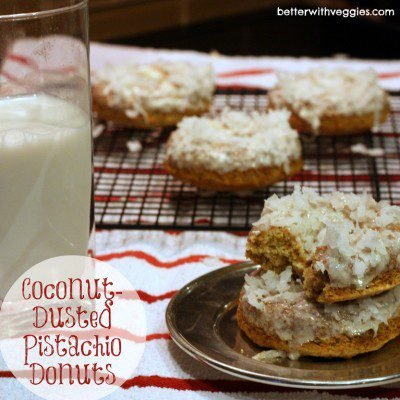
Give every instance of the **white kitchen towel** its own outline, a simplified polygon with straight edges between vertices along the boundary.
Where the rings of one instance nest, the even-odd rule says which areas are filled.
[[[400,61],[391,61],[363,60],[340,58],[319,58],[269,57],[253,57],[225,56],[215,53],[209,54],[192,51],[166,50],[95,43],[91,43],[91,66],[93,73],[107,65],[116,65],[126,63],[149,63],[157,60],[186,61],[194,64],[201,63],[211,63],[216,71],[217,83],[220,88],[227,87],[271,88],[276,83],[276,72],[280,70],[293,71],[304,71],[318,66],[337,67],[345,67],[357,69],[374,68],[378,74],[380,83],[387,90],[396,91],[400,90]]]
[[[269,89],[276,83],[276,72],[282,70],[299,72],[320,66],[360,69],[372,68],[377,72],[381,86],[390,91],[400,91],[400,61],[380,60],[363,60],[342,58],[272,57],[265,56],[259,57],[226,56],[215,53],[209,54],[192,51],[157,49],[105,44],[93,42],[90,47],[91,55],[91,68],[93,73],[108,65],[117,65],[125,63],[150,63],[158,60],[185,61],[193,64],[206,63],[212,63],[216,73],[217,85],[221,88],[258,88]],[[75,70],[74,54],[64,49],[70,49],[72,45],[84,52],[85,48],[81,43],[74,39],[59,35],[53,35],[48,38],[51,43],[50,51],[38,38],[26,38],[16,41],[9,50],[5,61],[0,70],[0,82],[18,81],[19,77],[42,71],[54,72],[59,71],[70,72]]]
[[[339,392],[306,391],[292,390],[243,381],[217,371],[189,357],[173,343],[169,336],[165,322],[165,312],[170,298],[182,286],[200,275],[227,264],[243,260],[246,237],[239,235],[220,232],[187,232],[133,231],[102,231],[97,233],[97,257],[110,263],[131,280],[138,292],[144,304],[147,320],[147,340],[144,354],[134,377],[107,399],[164,400],[208,399],[222,400],[233,399],[239,400],[250,399],[310,400],[380,399],[391,399],[400,398],[400,390],[394,386],[378,388],[369,388]],[[0,398],[9,400],[38,399],[19,384],[5,368],[0,373]]]

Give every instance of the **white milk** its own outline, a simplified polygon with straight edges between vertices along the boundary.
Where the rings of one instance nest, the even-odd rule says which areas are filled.
[[[38,262],[58,255],[86,255],[90,233],[91,165],[91,134],[90,117],[79,108],[63,100],[45,95],[26,96],[0,99],[0,298],[4,297],[4,292],[19,275]]]

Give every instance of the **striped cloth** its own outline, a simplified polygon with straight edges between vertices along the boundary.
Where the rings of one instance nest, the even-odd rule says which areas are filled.
[[[142,231],[102,231],[97,233],[97,257],[111,264],[129,278],[136,288],[145,306],[148,327],[146,348],[142,359],[134,377],[106,399],[113,400],[131,399],[140,400],[168,400],[207,399],[219,400],[232,399],[281,399],[305,399],[309,400],[320,399],[333,400],[356,399],[391,399],[400,398],[400,390],[394,385],[383,388],[369,388],[339,392],[325,392],[293,390],[242,381],[219,372],[189,357],[172,342],[168,333],[164,318],[167,305],[172,295],[184,285],[196,277],[227,264],[243,260],[245,237],[224,232],[182,232]],[[17,382],[8,371],[2,370],[0,374],[0,398],[9,400],[38,399]]]
[[[220,232],[103,231],[98,234],[97,238],[99,258],[110,263],[131,279],[145,305],[148,327],[146,349],[135,377],[114,395],[116,399],[129,398],[139,400],[222,399],[304,399],[304,392],[291,390],[238,380],[215,370],[191,358],[170,341],[164,316],[170,297],[185,284],[203,274],[227,264],[242,261],[244,257],[246,236]],[[345,396],[318,392],[307,392],[307,399],[323,399],[368,398],[400,398],[400,390],[392,388],[375,388],[347,391]]]
[[[91,54],[90,59],[92,72],[95,72],[108,65],[117,65],[123,63],[150,63],[158,60],[179,61],[186,61],[194,64],[203,63],[211,63],[216,73],[217,84],[219,88],[258,88],[269,89],[276,83],[276,71],[283,70],[297,72],[302,72],[318,66],[337,67],[356,69],[372,68],[377,72],[380,85],[387,90],[400,91],[400,61],[376,60],[364,60],[340,58],[325,58],[263,57],[255,57],[225,56],[217,54],[209,54],[192,51],[180,51],[133,47],[95,43],[91,43],[90,48]],[[76,68],[73,52],[66,54],[65,47],[75,43],[73,39],[62,36],[54,35],[52,39],[52,50],[49,56],[43,57],[41,52],[32,52],[32,47],[38,45],[33,38],[21,39],[15,42],[0,70],[0,82],[11,80],[16,80],[27,73],[38,70],[52,72],[60,70],[60,58],[63,62],[62,71],[72,71]]]
[[[400,61],[390,61],[364,60],[340,58],[310,58],[304,57],[300,58],[288,57],[253,57],[225,56],[218,54],[209,54],[192,51],[163,50],[96,43],[91,43],[91,63],[92,71],[95,72],[107,65],[117,65],[123,63],[150,63],[158,60],[181,61],[190,62],[194,64],[207,62],[212,64],[216,73],[217,84],[219,88],[258,88],[269,89],[276,83],[276,71],[283,70],[297,72],[302,72],[318,66],[337,67],[359,69],[374,68],[378,75],[380,85],[387,90],[400,91]]]

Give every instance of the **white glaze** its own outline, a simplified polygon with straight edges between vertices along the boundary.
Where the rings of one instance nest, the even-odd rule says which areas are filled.
[[[220,115],[213,117],[187,117],[180,122],[176,131],[171,134],[167,154],[179,167],[204,168],[217,171],[222,173],[237,170],[247,170],[261,167],[282,166],[288,173],[291,161],[299,159],[301,155],[301,148],[297,132],[290,127],[288,120],[290,115],[288,111],[279,110],[266,113],[235,111],[226,109]]]
[[[378,296],[345,303],[326,305],[315,303],[306,298],[300,282],[293,280],[291,267],[287,267],[280,275],[271,270],[257,276],[247,276],[242,300],[247,319],[253,324],[261,328],[267,333],[276,334],[281,340],[288,341],[294,349],[298,346],[316,339],[326,339],[341,335],[354,336],[362,334],[370,330],[377,332],[381,324],[387,324],[388,320],[398,315],[400,308],[400,287],[396,287]],[[256,313],[247,308],[246,302],[256,309]]]
[[[254,225],[255,232],[269,229],[271,227],[287,227],[300,243],[311,259],[319,247],[325,247],[326,261],[317,262],[312,265],[316,270],[327,271],[332,286],[343,287],[353,286],[364,287],[382,272],[399,265],[400,239],[400,232],[394,229],[400,226],[400,207],[390,205],[385,201],[377,202],[368,194],[359,195],[337,192],[321,196],[311,189],[296,187],[293,194],[279,198],[275,194],[266,200],[262,216]]]
[[[109,106],[124,110],[128,117],[134,118],[140,115],[145,116],[150,112],[185,112],[186,110],[203,108],[211,102],[215,86],[215,79],[212,67],[208,64],[197,66],[182,62],[173,62],[159,61],[152,64],[135,64],[107,67],[94,76],[93,80],[95,85],[103,88],[102,93],[107,99]]]
[[[298,115],[310,124],[314,131],[318,132],[322,116],[335,115],[362,115],[368,113],[374,113],[376,124],[379,119],[379,115],[385,104],[387,96],[383,89],[379,87],[376,74],[372,69],[358,71],[342,69],[329,69],[317,68],[304,73],[294,73],[282,72],[278,73],[278,82],[275,89],[271,91],[270,99],[276,107],[289,107]]]

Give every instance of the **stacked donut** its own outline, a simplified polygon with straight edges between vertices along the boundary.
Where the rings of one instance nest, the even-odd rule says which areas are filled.
[[[280,198],[275,195],[267,199],[260,219],[254,225],[248,237],[246,256],[261,266],[254,274],[247,277],[239,300],[238,315],[239,326],[253,342],[261,346],[306,356],[348,358],[378,349],[400,334],[400,207],[390,205],[385,202],[377,202],[367,194],[359,195],[336,192],[322,196],[307,188],[296,188],[293,194]]]

